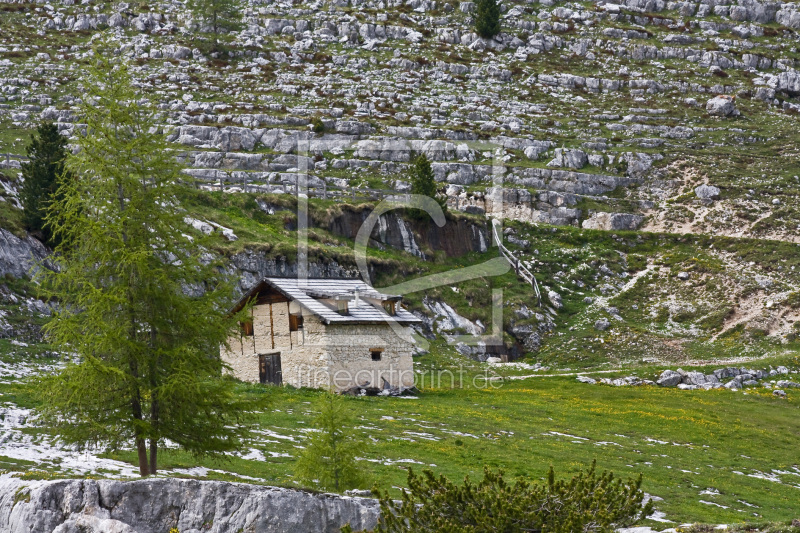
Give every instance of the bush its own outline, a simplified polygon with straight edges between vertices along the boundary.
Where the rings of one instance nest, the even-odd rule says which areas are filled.
[[[418,533],[519,533],[537,531],[550,533],[607,532],[632,524],[652,513],[652,503],[643,504],[645,494],[640,490],[641,479],[623,481],[607,471],[597,475],[594,463],[589,470],[581,471],[569,481],[557,480],[551,466],[546,484],[532,484],[518,479],[513,485],[505,481],[502,471],[494,473],[485,467],[483,480],[475,485],[467,478],[459,487],[442,476],[437,477],[429,470],[418,476],[409,469],[408,486],[400,501],[393,500],[388,493],[374,492],[380,500],[381,521],[374,531],[381,533],[413,532]],[[343,533],[353,532],[349,526],[344,526]]]
[[[316,133],[324,133],[326,129],[325,125],[320,117],[314,117],[311,121],[313,131]]]
[[[492,38],[500,32],[500,8],[496,0],[478,0],[476,8],[475,27],[478,34],[484,38]]]

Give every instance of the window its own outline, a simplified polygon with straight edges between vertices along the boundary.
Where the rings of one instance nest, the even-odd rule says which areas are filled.
[[[386,312],[391,316],[395,316],[396,314],[396,302],[391,300],[386,300],[384,301],[383,302],[383,306]]]
[[[385,350],[382,348],[371,348],[370,351],[372,361],[381,361],[382,357],[382,352]]]
[[[289,327],[290,331],[298,331],[303,325],[303,316],[299,315],[289,314]]]
[[[240,322],[240,328],[243,336],[249,337],[254,335],[254,331],[252,319],[251,321],[246,321]]]

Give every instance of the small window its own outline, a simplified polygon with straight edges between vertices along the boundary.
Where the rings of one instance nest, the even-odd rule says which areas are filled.
[[[253,321],[244,321],[240,323],[240,328],[243,336],[249,337],[254,335]]]
[[[303,319],[302,315],[297,315],[289,314],[289,325],[290,331],[298,331],[303,325]]]
[[[381,361],[382,357],[383,348],[371,348],[370,351],[372,361]]]

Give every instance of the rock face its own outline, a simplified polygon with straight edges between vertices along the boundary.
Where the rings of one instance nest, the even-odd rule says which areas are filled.
[[[555,158],[549,162],[547,166],[561,167],[565,167],[577,169],[583,168],[588,162],[588,158],[585,152],[581,150],[571,149],[565,149],[559,148],[555,150]]]
[[[48,254],[48,250],[41,242],[34,238],[29,236],[24,239],[21,239],[8,231],[4,229],[0,229],[0,277],[9,274],[15,277],[20,278],[30,276],[35,266],[44,261]]]
[[[444,226],[439,227],[426,216],[421,220],[408,217],[401,217],[396,213],[390,212],[379,217],[371,235],[371,245],[383,245],[402,250],[422,258],[426,258],[420,247],[443,251],[449,257],[456,257],[472,252],[486,252],[490,243],[488,227],[461,218],[447,220]],[[328,231],[354,240],[370,213],[370,209],[346,208],[328,222]]]
[[[582,222],[582,227],[586,229],[611,230],[633,230],[637,229],[645,217],[639,215],[624,213],[614,213],[598,212]]]
[[[28,482],[7,476],[0,476],[0,530],[7,533],[161,533],[176,527],[181,533],[225,533],[238,531],[284,533],[334,533],[349,522],[355,530],[374,528],[379,516],[379,506],[375,500],[326,494],[315,494],[298,490],[233,483],[176,479],[160,479],[129,481],[99,480],[75,480]]]

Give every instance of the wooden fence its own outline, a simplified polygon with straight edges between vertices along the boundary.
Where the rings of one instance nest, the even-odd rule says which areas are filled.
[[[526,267],[522,263],[510,250],[503,245],[497,230],[497,224],[493,223],[496,221],[491,221],[493,235],[501,253],[511,264],[516,274],[532,286],[537,299],[537,306],[541,307],[542,302],[541,295],[537,280],[531,271]]]

